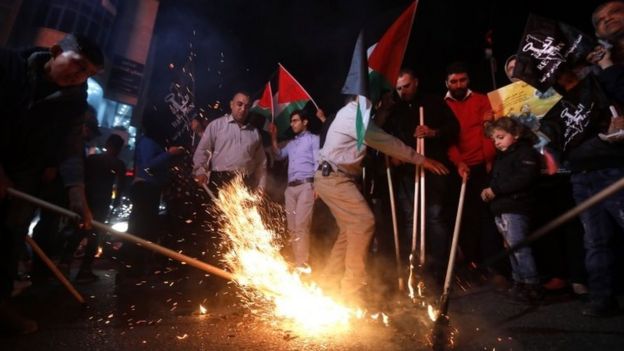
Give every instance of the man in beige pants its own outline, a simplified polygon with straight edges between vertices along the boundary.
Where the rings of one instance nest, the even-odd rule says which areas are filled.
[[[365,266],[368,249],[374,230],[375,223],[373,213],[357,187],[356,180],[362,172],[361,162],[366,152],[366,146],[357,148],[356,125],[357,101],[350,101],[339,111],[328,130],[325,143],[319,153],[319,168],[315,174],[314,184],[316,192],[327,205],[336,219],[339,229],[339,233],[327,262],[323,276],[323,285],[330,286],[340,280],[340,292],[345,301],[354,305],[362,305],[362,291],[367,282]],[[448,170],[437,161],[425,158],[403,143],[375,126],[374,123],[369,123],[365,136],[364,143],[397,159],[414,164],[421,164],[426,169],[436,174],[447,174]]]

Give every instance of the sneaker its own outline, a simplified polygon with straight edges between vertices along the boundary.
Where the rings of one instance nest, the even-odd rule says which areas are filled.
[[[80,270],[76,276],[75,278],[75,282],[78,283],[91,283],[96,281],[100,278],[90,270]]]
[[[572,283],[572,289],[574,293],[575,294],[581,296],[587,295],[589,292],[588,288],[586,285],[579,283]]]
[[[23,335],[32,333],[38,330],[38,326],[36,322],[32,320],[26,318],[22,316],[9,305],[7,301],[0,302],[0,328],[3,332],[7,332],[10,334],[19,335]]]
[[[620,313],[619,307],[615,299],[611,298],[606,300],[590,300],[584,307],[581,311],[581,314],[585,316],[602,318],[614,316]]]

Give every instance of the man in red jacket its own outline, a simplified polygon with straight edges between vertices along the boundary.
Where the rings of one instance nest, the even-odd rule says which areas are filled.
[[[470,178],[467,184],[460,240],[460,246],[468,267],[476,268],[485,259],[498,252],[502,247],[502,241],[496,230],[493,219],[488,209],[480,199],[480,191],[488,185],[488,176],[495,154],[495,148],[492,141],[484,135],[483,122],[493,119],[492,109],[487,97],[469,89],[470,80],[467,68],[463,63],[457,62],[448,66],[446,81],[447,93],[444,99],[455,115],[460,125],[458,142],[449,147],[449,158],[457,168],[457,172],[461,176],[465,175]],[[497,272],[506,270],[504,266],[497,267],[497,271],[494,275],[494,282],[503,286],[505,281]]]

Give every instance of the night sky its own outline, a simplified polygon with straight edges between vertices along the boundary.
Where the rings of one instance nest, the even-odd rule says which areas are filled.
[[[341,106],[343,99],[339,92],[347,72],[356,36],[362,27],[386,26],[411,2],[402,0],[332,0],[302,1],[268,0],[263,1],[161,0],[155,29],[156,57],[155,70],[150,83],[149,98],[150,103],[162,100],[177,69],[169,69],[170,62],[180,68],[187,59],[189,43],[192,42],[196,55],[195,68],[197,105],[204,107],[218,100],[227,103],[235,90],[242,89],[252,93],[252,98],[258,98],[265,83],[276,70],[278,62],[282,63],[304,86],[322,108],[333,113]],[[421,90],[440,95],[444,93],[445,66],[456,60],[466,61],[472,69],[473,89],[484,92],[492,90],[488,61],[484,57],[486,31],[492,30],[494,56],[501,67],[507,57],[516,51],[528,13],[534,13],[566,22],[589,34],[593,33],[590,19],[592,10],[602,1],[568,1],[420,0],[409,44],[403,64],[413,68],[420,74]],[[507,84],[500,66],[496,73],[498,86]]]

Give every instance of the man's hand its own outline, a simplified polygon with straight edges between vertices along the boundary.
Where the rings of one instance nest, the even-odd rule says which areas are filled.
[[[414,137],[419,138],[432,138],[437,136],[437,130],[431,128],[426,125],[421,125],[417,126],[414,133]]]
[[[484,202],[489,202],[494,199],[496,195],[494,193],[490,187],[483,189],[481,193],[481,197]]]
[[[319,108],[318,107],[315,116],[323,123],[325,123],[326,119],[326,116],[323,110]]]
[[[168,153],[175,156],[182,155],[185,151],[184,147],[178,146],[172,146],[167,149],[167,151]]]
[[[195,181],[200,185],[202,185],[206,184],[208,180],[208,176],[205,174],[200,174],[195,177]]]
[[[594,48],[594,50],[587,55],[586,60],[591,63],[598,65],[601,69],[605,69],[613,65],[613,62],[611,58],[611,54],[610,50],[601,45],[599,45]]]
[[[68,189],[69,206],[71,210],[77,213],[81,216],[81,221],[80,226],[84,229],[91,229],[92,227],[93,216],[87,203],[85,194],[84,190],[84,186],[80,185],[81,186],[73,186]]]
[[[421,165],[423,168],[435,174],[440,175],[445,175],[449,173],[449,170],[441,163],[435,160],[429,158],[425,158],[424,162]]]
[[[624,116],[623,116],[612,117],[611,122],[609,128],[609,134],[619,131],[624,129]]]
[[[461,162],[457,164],[457,171],[459,175],[463,178],[463,177],[468,178],[470,173],[470,169],[468,165],[466,163],[462,162]]]

